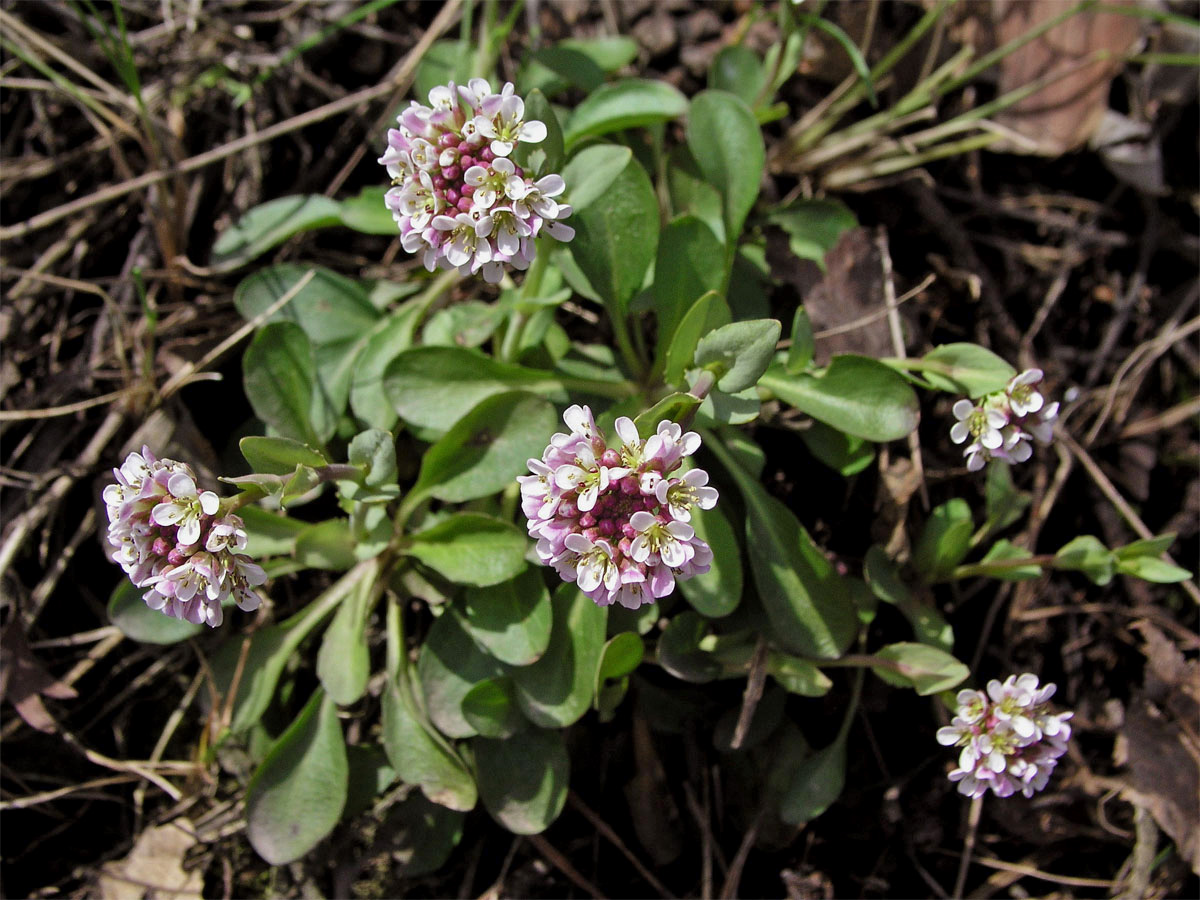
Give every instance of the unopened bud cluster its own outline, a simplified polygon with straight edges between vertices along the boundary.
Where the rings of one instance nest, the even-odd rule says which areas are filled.
[[[995,679],[988,683],[986,694],[975,690],[962,690],[957,696],[957,709],[951,725],[938,729],[937,740],[941,745],[962,747],[957,768],[949,773],[950,780],[958,783],[959,792],[973,798],[982,797],[990,788],[997,796],[1009,797],[1019,790],[1027,797],[1044,788],[1059,758],[1065,753],[1071,732],[1068,721],[1074,713],[1051,713],[1048,701],[1056,689],[1054,684],[1039,685],[1036,675],[1026,673],[1019,676],[1010,676],[1002,683]]]
[[[266,582],[265,571],[242,552],[248,542],[242,519],[232,513],[220,514],[220,499],[211,491],[198,491],[194,470],[184,463],[158,458],[145,446],[141,453],[131,453],[120,468],[112,470],[117,480],[102,491],[110,523],[107,539],[113,550],[112,560],[120,564],[136,587],[150,589],[142,596],[149,607],[176,618],[213,627],[222,624],[222,602],[232,596],[241,610],[255,610],[261,601],[253,588]]]
[[[962,399],[955,403],[953,412],[957,420],[951,430],[951,438],[956,443],[970,442],[964,451],[969,471],[979,471],[989,459],[1001,459],[1011,464],[1028,460],[1032,454],[1032,440],[1048,445],[1053,438],[1053,424],[1057,417],[1059,404],[1055,402],[1047,405],[1037,386],[1044,379],[1041,369],[1029,369],[1015,376],[1004,389],[988,394],[976,401]]]
[[[697,467],[675,476],[684,459],[699,449],[701,437],[666,419],[659,423],[655,434],[642,441],[632,420],[621,416],[615,423],[621,445],[609,448],[588,407],[575,405],[566,410],[563,418],[571,433],[556,433],[540,459],[527,461],[532,474],[519,477],[529,534],[537,540],[536,552],[542,561],[554,567],[565,581],[573,582],[599,606],[617,603],[632,610],[672,593],[676,579],[707,572],[713,557],[710,547],[696,536],[690,522],[692,508],[711,509],[719,498],[716,490],[707,485],[709,475]]]
[[[520,144],[538,144],[548,135],[544,122],[524,119],[524,103],[509,82],[496,94],[485,79],[474,78],[465,86],[450,83],[430,90],[428,107],[415,102],[398,117],[399,129],[388,130],[388,149],[379,160],[394,182],[384,199],[401,231],[402,246],[409,253],[420,253],[426,269],[457,267],[464,275],[480,272],[490,284],[501,281],[505,262],[520,270],[527,269],[536,254],[534,240],[543,231],[558,241],[570,241],[575,230],[559,221],[572,213],[571,207],[555,200],[566,188],[559,174],[546,174],[535,182],[509,157]]]

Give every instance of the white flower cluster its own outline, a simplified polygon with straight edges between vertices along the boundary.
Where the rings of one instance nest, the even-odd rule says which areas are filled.
[[[621,446],[608,447],[587,405],[568,407],[563,418],[571,433],[553,435],[541,459],[529,459],[530,475],[520,476],[523,507],[539,558],[556,569],[565,582],[573,582],[598,605],[607,606],[615,602],[632,610],[672,593],[676,579],[704,573],[709,570],[713,556],[711,548],[696,535],[690,523],[693,508],[710,509],[717,503],[718,491],[708,485],[708,474],[697,467],[675,476],[671,475],[700,447],[701,437],[666,419],[659,423],[655,434],[642,441],[633,420],[623,416],[614,422]]]
[[[388,130],[388,149],[377,162],[385,166],[394,184],[384,198],[401,232],[402,245],[408,253],[420,253],[426,269],[457,267],[464,275],[481,272],[488,283],[500,282],[505,262],[520,270],[528,268],[536,253],[534,239],[543,231],[558,241],[571,241],[575,230],[560,221],[571,214],[572,208],[555,200],[566,188],[560,174],[548,174],[534,182],[509,157],[518,145],[540,143],[547,135],[545,123],[524,119],[524,103],[509,82],[496,94],[485,79],[474,78],[465,87],[452,83],[430,90],[428,107],[415,102],[398,117],[399,129]]]
[[[969,471],[979,471],[989,459],[1001,459],[1011,464],[1028,460],[1032,454],[1032,439],[1047,445],[1051,441],[1059,407],[1057,401],[1048,405],[1036,387],[1043,379],[1042,369],[1029,369],[1015,376],[1004,389],[987,395],[974,402],[968,399],[959,400],[952,406],[956,421],[951,430],[951,439],[958,445],[971,440],[964,451]]]
[[[142,596],[148,606],[169,616],[214,627],[222,623],[222,601],[232,596],[240,608],[247,611],[257,608],[261,600],[252,588],[266,582],[266,572],[242,552],[248,540],[241,518],[231,513],[220,515],[220,500],[214,492],[197,490],[195,474],[188,465],[169,459],[159,459],[145,446],[141,453],[131,453],[120,468],[112,470],[117,480],[102,491],[109,519],[108,540],[113,549],[112,559],[122,566],[135,586],[150,589]]]
[[[1065,753],[1072,730],[1068,722],[1073,712],[1052,714],[1048,702],[1057,689],[1053,683],[1039,687],[1038,678],[1029,672],[1018,676],[1010,676],[1002,683],[997,680],[989,681],[986,693],[964,689],[957,696],[957,709],[951,725],[938,729],[937,740],[941,745],[962,747],[957,768],[949,773],[950,781],[958,783],[958,792],[973,798],[981,797],[990,789],[998,796],[1007,797],[1019,790],[1027,797],[1044,788],[1059,758]]]

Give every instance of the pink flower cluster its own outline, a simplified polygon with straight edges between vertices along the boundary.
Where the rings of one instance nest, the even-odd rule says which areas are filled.
[[[950,781],[958,783],[958,792],[973,798],[982,797],[989,788],[998,796],[1009,797],[1019,790],[1027,797],[1044,788],[1059,758],[1065,753],[1071,732],[1068,722],[1074,713],[1051,714],[1048,702],[1056,690],[1054,683],[1039,687],[1037,677],[1029,672],[1018,676],[1010,676],[1002,683],[995,679],[988,683],[987,693],[965,689],[957,695],[957,709],[951,725],[938,729],[937,740],[941,745],[962,747],[957,768],[949,773]]]
[[[540,460],[529,459],[530,475],[520,477],[523,510],[540,559],[554,567],[565,581],[574,583],[597,604],[605,607],[615,602],[632,610],[672,593],[676,578],[686,578],[709,570],[713,552],[689,524],[692,508],[711,509],[719,497],[704,471],[694,467],[676,477],[671,474],[700,446],[700,437],[667,420],[659,423],[655,434],[642,441],[631,418],[619,417],[615,424],[621,445],[609,448],[588,407],[575,405],[566,410],[563,418],[571,433],[554,435]]]
[[[102,491],[109,520],[108,541],[113,549],[112,559],[122,566],[135,586],[150,589],[142,596],[149,607],[176,618],[213,627],[222,624],[222,601],[232,596],[243,611],[257,608],[261,600],[252,588],[266,582],[266,572],[241,551],[248,543],[243,521],[232,513],[221,514],[219,497],[211,491],[198,491],[195,474],[188,465],[169,459],[159,459],[145,446],[141,453],[131,453],[120,468],[112,470],[117,480]]]
[[[386,167],[394,185],[384,197],[401,232],[402,247],[409,253],[420,253],[426,269],[457,267],[464,275],[480,272],[489,283],[500,282],[505,262],[522,271],[535,259],[535,238],[543,231],[558,241],[571,241],[575,230],[559,221],[570,215],[572,208],[555,200],[566,187],[558,174],[547,174],[535,182],[508,157],[520,143],[538,144],[548,135],[544,122],[524,119],[524,103],[509,82],[496,94],[485,79],[474,78],[465,87],[452,82],[429,91],[429,108],[414,101],[398,118],[399,129],[388,130],[388,148],[378,162]]]
[[[971,440],[964,453],[969,471],[979,471],[989,459],[1001,459],[1011,464],[1029,459],[1032,454],[1031,440],[1046,444],[1051,442],[1059,407],[1057,402],[1047,405],[1037,386],[1043,379],[1042,369],[1029,369],[1012,378],[1005,389],[988,394],[976,401],[962,399],[954,404],[953,411],[956,421],[951,430],[951,439],[958,444]]]

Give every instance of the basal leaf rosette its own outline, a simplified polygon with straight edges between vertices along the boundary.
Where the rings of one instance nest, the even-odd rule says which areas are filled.
[[[541,458],[527,461],[531,474],[520,477],[523,510],[540,559],[554,568],[565,581],[574,583],[600,607],[618,603],[632,610],[672,593],[676,580],[709,571],[713,555],[709,546],[697,536],[690,523],[693,508],[712,509],[719,496],[708,484],[708,474],[698,467],[676,474],[683,462],[700,447],[701,437],[666,419],[659,423],[655,433],[643,441],[632,419],[620,416],[615,424],[620,444],[611,448],[597,428],[590,408],[576,405],[566,410],[563,421],[571,431],[554,435]]]

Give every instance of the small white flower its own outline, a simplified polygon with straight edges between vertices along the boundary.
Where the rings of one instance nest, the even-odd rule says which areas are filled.
[[[1035,368],[1024,371],[1011,379],[1007,387],[1006,391],[1013,414],[1020,417],[1036,413],[1044,406],[1044,397],[1033,387],[1043,380],[1043,371]]]
[[[190,475],[180,472],[171,476],[168,482],[168,490],[173,499],[156,505],[152,510],[151,518],[158,525],[178,525],[177,539],[180,544],[191,545],[196,543],[200,536],[200,518],[202,514],[213,516],[219,508],[219,498],[211,490],[200,493]]]

